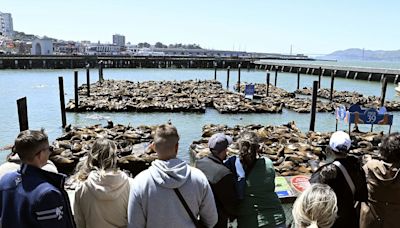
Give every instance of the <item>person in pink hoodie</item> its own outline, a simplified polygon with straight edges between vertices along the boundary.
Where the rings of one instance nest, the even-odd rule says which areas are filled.
[[[98,228],[96,227],[108,228],[127,227],[127,210],[130,188],[130,179],[127,174],[117,168],[117,162],[116,147],[115,143],[107,139],[98,139],[94,144],[86,159],[78,165],[75,177],[79,182],[78,188],[75,193],[75,201],[74,205],[75,221],[78,228]]]

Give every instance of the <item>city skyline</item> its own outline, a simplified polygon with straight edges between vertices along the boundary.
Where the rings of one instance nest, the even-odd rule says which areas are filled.
[[[160,42],[165,44],[182,43],[195,43],[204,48],[254,52],[289,53],[292,48],[293,54],[303,53],[308,55],[327,54],[337,50],[342,50],[350,48],[363,48],[371,50],[398,50],[397,39],[400,35],[400,31],[395,29],[397,24],[396,12],[400,5],[395,1],[385,1],[385,5],[370,1],[325,1],[311,0],[306,2],[273,0],[267,1],[249,1],[245,2],[224,0],[216,2],[208,0],[188,3],[188,1],[172,0],[167,2],[159,1],[148,1],[144,2],[134,1],[103,2],[88,0],[83,2],[72,0],[67,3],[59,1],[41,0],[40,2],[3,0],[0,11],[13,14],[14,30],[36,35],[53,37],[58,39],[79,41],[84,40],[107,42],[112,43],[112,34],[120,34],[126,36],[126,42],[136,43],[143,42],[153,43]]]

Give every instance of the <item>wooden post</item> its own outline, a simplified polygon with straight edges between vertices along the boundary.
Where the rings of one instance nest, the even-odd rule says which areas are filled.
[[[334,100],[333,99],[334,82],[335,75],[335,71],[333,69],[331,72],[331,78],[330,93],[330,101]]]
[[[297,72],[297,90],[299,90],[300,86],[300,69],[298,69]]]
[[[63,81],[63,77],[60,76],[59,79],[59,91],[60,101],[61,111],[62,125],[63,129],[66,125],[66,116],[65,105],[64,88]]]
[[[323,68],[319,67],[319,72],[318,81],[319,85],[318,83],[318,89],[321,88],[321,83],[322,69]]]
[[[241,77],[241,64],[239,64],[238,67],[238,84],[237,82],[238,86],[238,89],[237,89],[240,94]]]
[[[381,97],[380,101],[380,105],[381,107],[384,106],[385,99],[387,86],[388,81],[387,76],[384,76],[382,84]]]
[[[319,85],[318,81],[314,81],[313,84],[312,104],[311,107],[311,118],[309,131],[314,131],[315,129],[315,119],[316,115],[317,97],[318,85]]]
[[[275,76],[274,85],[276,88],[277,84],[278,70],[278,69],[277,67],[275,70]]]
[[[28,120],[27,105],[27,101],[26,97],[24,97],[17,100],[17,104],[19,123],[20,131],[28,130],[29,129]]]
[[[100,61],[99,62],[99,82],[102,82],[104,79],[103,74],[103,70],[104,64],[102,60]]]
[[[75,106],[74,111],[77,112],[78,110],[79,103],[78,88],[78,71],[74,71],[74,88],[75,102]]]
[[[214,80],[217,80],[217,64],[214,64]]]
[[[90,70],[88,66],[86,69],[87,88],[87,96],[90,97]]]
[[[271,73],[267,72],[267,80],[266,78],[267,82],[267,93],[266,91],[267,95],[266,93],[267,97],[269,96],[269,92],[270,80],[270,74]]]
[[[226,88],[229,89],[229,85],[230,73],[230,66],[228,66],[227,69],[227,81]]]
[[[339,130],[338,129],[338,119],[336,119],[336,124],[335,131]]]

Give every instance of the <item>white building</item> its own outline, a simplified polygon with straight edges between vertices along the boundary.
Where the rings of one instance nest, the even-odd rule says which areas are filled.
[[[117,34],[116,34],[114,35],[113,36],[113,44],[121,47],[125,46],[125,36]]]
[[[86,47],[85,53],[89,55],[119,55],[121,51],[121,47],[117,45],[111,44],[91,44],[87,46]]]
[[[13,24],[13,22],[12,17],[10,13],[4,13],[0,12],[0,31],[1,35],[11,37],[14,35]]]
[[[31,54],[34,55],[52,55],[53,53],[53,42],[51,39],[47,38],[42,38],[44,39],[36,39],[32,41],[32,45]]]

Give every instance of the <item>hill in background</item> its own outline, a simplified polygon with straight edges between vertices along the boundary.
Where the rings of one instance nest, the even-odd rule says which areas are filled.
[[[350,61],[356,60],[379,61],[400,61],[400,50],[388,51],[377,50],[377,51],[370,50],[366,50],[355,48],[350,49],[337,51],[336,51],[328,55],[322,56],[318,58],[329,60]]]

